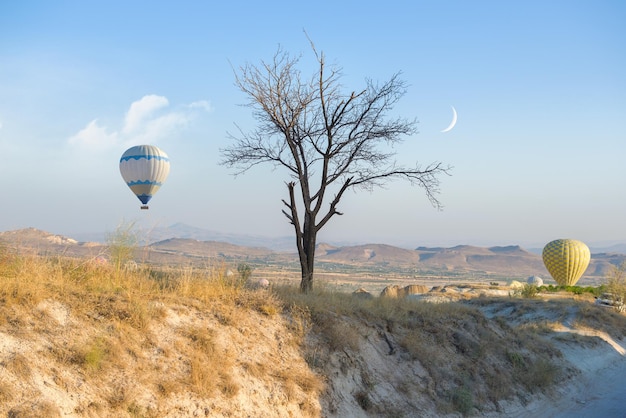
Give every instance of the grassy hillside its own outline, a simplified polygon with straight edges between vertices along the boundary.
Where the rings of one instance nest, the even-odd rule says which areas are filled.
[[[143,267],[128,269],[81,258],[22,256],[4,250],[0,257],[0,416],[17,417],[169,417],[192,416],[231,417],[401,417],[503,412],[505,405],[522,404],[538,394],[549,393],[577,374],[576,367],[562,352],[564,346],[592,347],[602,342],[596,338],[554,331],[563,323],[604,331],[618,340],[626,336],[626,317],[594,306],[588,300],[558,299],[547,301],[518,298],[453,298],[438,304],[405,299],[369,298],[321,290],[303,296],[292,287],[255,288],[244,283],[244,276],[226,274],[229,265],[170,269]]]

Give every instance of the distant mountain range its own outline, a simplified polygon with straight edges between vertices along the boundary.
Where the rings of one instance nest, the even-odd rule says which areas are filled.
[[[618,244],[606,245],[589,245],[590,250],[592,254],[614,253],[621,254],[626,254],[626,243],[616,243]],[[544,248],[529,248],[528,251],[537,254],[541,254]]]
[[[541,255],[529,252],[518,246],[488,247],[490,248],[462,245],[449,248],[436,247],[438,248],[419,247],[414,250],[408,250],[386,245],[375,244],[343,247],[336,248],[331,246],[325,245],[319,247],[316,254],[316,260],[325,262],[334,261],[339,263],[392,265],[403,266],[413,266],[441,271],[458,272],[473,272],[487,275],[529,276],[536,275],[544,277],[550,277],[543,263]],[[613,266],[618,266],[626,260],[626,255],[610,253],[592,254],[592,259],[586,272],[585,276],[604,277]]]
[[[286,252],[295,252],[295,238],[292,236],[272,237],[244,234],[237,234],[227,233],[205,229],[192,226],[182,223],[176,223],[166,227],[157,227],[141,231],[142,244],[148,244],[157,242],[172,238],[184,238],[193,239],[201,241],[216,241],[225,242],[237,245],[255,247],[265,247],[275,251]],[[613,253],[626,254],[626,242],[613,244],[609,246],[596,246],[590,245],[591,252],[595,254],[606,253]],[[87,242],[91,241],[102,243],[106,243],[106,233],[102,232],[95,233],[81,233],[73,234],[72,237],[78,241]],[[528,248],[527,251],[531,253],[538,254],[542,254],[542,248]],[[329,244],[331,244],[339,247],[357,245],[353,243],[338,243],[334,242]]]
[[[482,247],[463,245],[448,248],[440,247],[418,247],[414,249],[407,249],[381,244],[338,246],[322,243],[317,246],[316,261],[319,269],[336,270],[338,266],[349,266],[368,269],[372,271],[434,272],[433,274],[445,274],[516,277],[521,278],[535,275],[549,277],[540,255],[526,250],[517,245],[507,246]],[[297,266],[297,255],[286,242],[258,237],[248,237],[214,233],[182,224],[177,224],[167,228],[155,229],[149,232],[150,240],[138,248],[138,257],[147,262],[167,265],[197,263],[206,264],[208,260],[215,259],[230,263],[247,262],[264,269],[281,269],[285,266]],[[97,257],[108,253],[105,243],[83,241],[31,228],[0,233],[0,244],[40,254],[82,257]],[[620,253],[612,252],[592,254],[592,259],[584,277],[603,278],[614,267],[626,262],[626,251]]]
[[[138,235],[144,245],[154,243],[173,238],[178,238],[191,239],[201,241],[214,241],[225,242],[236,245],[255,247],[266,247],[275,251],[295,251],[295,237],[277,237],[271,238],[264,236],[241,234],[231,234],[199,228],[182,223],[176,223],[166,227],[157,227],[140,231]],[[95,233],[75,234],[74,238],[80,241],[92,241],[102,243],[106,243],[106,233]]]

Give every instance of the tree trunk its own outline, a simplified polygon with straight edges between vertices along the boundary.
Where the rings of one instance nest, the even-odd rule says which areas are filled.
[[[303,269],[302,273],[302,277],[300,285],[300,291],[305,294],[310,292],[312,290],[313,286],[313,271],[306,271],[306,273]]]
[[[311,291],[313,287],[314,265],[314,261],[316,241],[316,231],[314,227],[314,222],[308,214],[305,217],[304,228],[302,237],[303,241],[302,250],[300,254],[300,259],[302,274],[300,289],[302,293],[307,293]]]

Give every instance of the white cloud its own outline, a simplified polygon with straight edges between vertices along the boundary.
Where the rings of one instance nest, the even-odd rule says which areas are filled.
[[[118,144],[119,136],[118,132],[107,133],[106,128],[98,125],[97,120],[93,120],[83,129],[69,139],[68,142],[73,145],[86,146],[84,147],[99,149],[108,148]]]
[[[126,115],[123,131],[126,134],[130,134],[140,128],[145,121],[159,109],[169,106],[169,101],[164,96],[151,95],[147,95],[139,100],[132,103]]]
[[[186,105],[181,106],[178,110],[169,110],[169,102],[166,97],[155,95],[147,95],[132,103],[126,113],[123,126],[117,129],[109,129],[104,126],[100,126],[96,120],[91,121],[87,126],[69,139],[68,144],[96,150],[123,145],[132,145],[142,143],[153,143],[174,136],[179,131],[183,129],[197,116],[198,112],[210,112],[212,109],[208,101],[199,101]]]
[[[200,101],[194,102],[188,105],[189,108],[194,109],[198,109],[203,110],[207,112],[211,112],[213,109],[210,103],[207,101],[201,100],[203,101]]]
[[[153,142],[159,139],[170,137],[178,130],[182,129],[191,121],[192,115],[188,113],[178,112],[172,112],[149,120],[145,120],[143,124],[135,129],[132,135],[127,136],[128,140],[135,143],[148,143]]]

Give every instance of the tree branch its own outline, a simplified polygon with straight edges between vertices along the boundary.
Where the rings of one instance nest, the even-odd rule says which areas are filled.
[[[279,47],[272,60],[258,65],[244,65],[235,76],[236,84],[249,100],[244,105],[251,108],[258,125],[251,132],[243,132],[236,124],[238,135],[227,134],[232,144],[221,150],[222,158],[220,163],[236,170],[235,174],[241,174],[262,163],[268,163],[284,168],[291,179],[287,184],[289,199],[281,201],[285,205],[282,212],[294,227],[303,276],[303,284],[312,279],[316,234],[335,215],[341,215],[338,205],[348,189],[357,187],[370,190],[397,179],[405,180],[424,189],[427,197],[438,210],[442,207],[438,199],[440,174],[449,174],[451,168],[436,162],[422,168],[417,164],[412,168],[397,165],[390,147],[416,132],[416,121],[389,117],[389,113],[406,91],[406,86],[397,73],[380,85],[366,79],[366,88],[343,93],[340,82],[341,69],[334,66],[327,67],[325,55],[318,51],[307,34],[312,50],[317,60],[317,69],[311,76],[304,79],[297,67],[300,57],[292,57]],[[318,220],[325,203],[329,203],[328,211]],[[295,190],[297,182],[301,195],[296,199]],[[303,211],[303,216],[299,216],[298,203]],[[328,202],[328,197],[333,191],[335,196]]]

